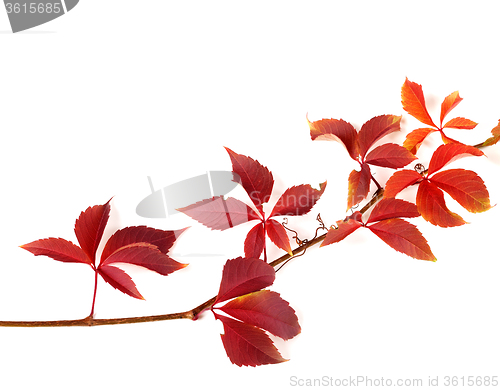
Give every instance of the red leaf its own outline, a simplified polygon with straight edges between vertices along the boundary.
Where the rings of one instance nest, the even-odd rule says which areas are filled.
[[[110,255],[118,249],[129,244],[143,242],[155,245],[165,255],[175,242],[176,240],[187,228],[178,230],[168,231],[156,229],[144,226],[136,226],[134,227],[128,227],[117,231],[110,237],[106,243],[101,256],[101,263]]]
[[[82,249],[71,242],[61,238],[48,238],[35,241],[28,244],[22,245],[20,247],[32,253],[36,256],[42,255],[47,256],[55,260],[63,262],[85,263],[91,265],[91,261]]]
[[[254,326],[246,324],[242,322],[234,320],[225,316],[215,315],[216,319],[221,320],[224,327],[224,333],[221,337],[224,347],[228,356],[232,363],[238,366],[250,366],[254,367],[260,365],[281,363],[287,361],[280,354],[267,334],[262,330]]]
[[[244,249],[245,257],[250,258],[259,258],[265,246],[265,234],[264,227],[263,223],[259,223],[251,229],[248,233],[244,242]]]
[[[110,208],[109,200],[105,205],[97,205],[92,207],[88,207],[85,211],[81,213],[75,224],[75,232],[80,246],[90,259],[95,266],[95,256],[106,225],[109,218]]]
[[[313,140],[330,140],[339,142],[345,147],[352,159],[357,160],[358,154],[358,134],[355,128],[349,123],[341,119],[340,120],[334,119],[324,119],[313,122],[308,121],[312,141]]]
[[[336,229],[332,228],[328,230],[325,238],[320,246],[322,247],[334,243],[339,242],[355,231],[363,225],[361,221],[361,213],[357,210],[350,218],[344,221],[337,221],[338,226]]]
[[[291,339],[300,333],[301,329],[296,315],[294,310],[290,307],[288,302],[282,299],[278,293],[267,290],[263,290],[238,297],[230,301],[219,309],[233,317],[246,323],[263,329],[285,340]]]
[[[447,114],[460,103],[463,99],[459,96],[459,92],[455,91],[446,97],[441,105],[441,112],[440,119],[441,127],[443,122],[443,121]]]
[[[226,147],[227,152],[228,152],[232,162],[233,172],[239,175],[243,187],[258,210],[262,212],[262,204],[268,202],[273,188],[274,180],[271,172],[257,161],[251,158],[234,152],[230,149]]]
[[[428,180],[425,180],[420,183],[417,193],[416,201],[418,209],[424,219],[434,225],[444,227],[453,227],[462,225],[466,223],[459,215],[450,211],[446,205],[443,192],[434,184]]]
[[[474,129],[477,125],[477,123],[468,119],[460,117],[459,117],[451,119],[442,127],[445,128],[466,129]]]
[[[145,242],[140,242],[138,243],[134,243],[121,247],[111,254],[100,264],[99,268],[110,264],[111,263],[125,263],[132,264],[143,267],[156,272],[162,275],[166,275],[183,268],[188,265],[179,263],[160,251],[156,246]]]
[[[325,182],[320,184],[320,190],[313,189],[310,185],[304,185],[294,186],[286,190],[277,202],[272,211],[269,217],[289,215],[290,216],[296,216],[303,215],[309,212],[322,195],[326,187],[327,182]]]
[[[490,146],[496,144],[500,139],[500,121],[499,119],[499,124],[495,127],[492,129],[491,134],[492,132],[492,137],[488,138],[482,145],[483,146]]]
[[[428,168],[428,175],[431,175],[435,172],[441,169],[448,164],[458,159],[469,156],[481,156],[485,154],[480,150],[475,147],[458,143],[450,143],[448,144],[439,146],[433,154]]]
[[[437,127],[432,120],[427,110],[424,97],[423,92],[421,85],[410,81],[406,78],[405,82],[402,87],[401,93],[403,108],[404,110],[421,122],[427,125],[437,128]]]
[[[292,257],[293,255],[292,250],[290,244],[289,238],[285,229],[280,223],[272,219],[268,219],[265,224],[265,228],[268,236],[275,245],[289,253]]]
[[[219,196],[204,200],[189,206],[177,209],[206,226],[212,229],[221,230],[225,230],[251,220],[260,219],[253,209],[244,203],[232,197],[224,200],[223,196]]]
[[[366,163],[378,166],[391,168],[396,169],[402,168],[410,163],[417,158],[405,148],[396,144],[391,143],[387,143],[377,147],[374,149],[366,156],[365,161]]]
[[[127,273],[120,269],[113,266],[106,265],[98,268],[98,272],[106,282],[116,289],[130,296],[135,298],[144,300],[144,299],[137,289],[135,284]]]
[[[418,217],[420,214],[416,205],[412,203],[403,200],[392,198],[384,198],[377,203],[374,207],[367,222],[367,223],[371,223],[387,219],[403,217],[410,218],[414,217]]]
[[[436,173],[430,181],[446,192],[464,208],[473,213],[483,212],[491,208],[488,191],[483,181],[475,172],[462,169],[452,169]]]
[[[422,176],[414,170],[410,170],[406,169],[406,170],[397,171],[390,177],[386,183],[384,194],[384,198],[392,198],[396,196],[400,192],[407,187],[423,180]]]
[[[231,260],[228,260],[224,266],[219,292],[216,300],[214,304],[233,298],[263,289],[274,283],[275,277],[275,272],[273,267],[263,261],[256,258],[245,258],[239,257]]]
[[[370,230],[395,250],[417,259],[436,261],[436,259],[431,250],[426,240],[415,226],[408,222],[398,218],[393,219],[386,219],[368,227]]]
[[[393,132],[400,130],[400,126],[401,116],[387,115],[382,115],[373,118],[366,122],[361,128],[358,136],[360,153],[361,157],[364,157],[371,146],[377,141],[383,137]]]
[[[407,135],[405,140],[403,143],[403,147],[410,151],[414,155],[416,154],[420,146],[428,135],[433,132],[437,131],[436,129],[428,128],[420,128],[415,130],[414,130]]]
[[[370,185],[371,175],[370,169],[368,164],[365,163],[361,165],[361,170],[359,171],[354,170],[350,173],[348,181],[348,189],[347,210],[354,206],[366,198],[369,192]]]

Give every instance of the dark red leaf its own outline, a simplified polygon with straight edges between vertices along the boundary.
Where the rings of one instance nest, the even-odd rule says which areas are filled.
[[[500,121],[499,119],[499,124],[495,127],[492,129],[491,134],[492,132],[492,137],[488,138],[487,140],[483,142],[482,146],[490,146],[496,144],[500,139]]]
[[[372,118],[361,127],[358,137],[359,141],[359,149],[361,157],[364,158],[370,147],[377,141],[383,137],[393,132],[400,130],[400,126],[401,116],[387,115],[383,115]]]
[[[427,110],[424,97],[423,92],[421,85],[410,81],[406,78],[405,82],[402,87],[401,93],[403,108],[404,110],[421,122],[427,125],[437,128],[437,127],[432,120]]]
[[[358,149],[358,134],[355,128],[349,123],[341,119],[340,120],[334,119],[324,119],[313,122],[308,121],[312,140],[327,140],[336,141],[342,144],[346,149],[352,159],[357,160],[359,152]]]
[[[483,181],[475,172],[462,169],[452,169],[436,173],[430,181],[446,192],[463,207],[470,212],[475,213],[487,211],[491,208],[488,190]]]
[[[439,146],[434,153],[429,164],[428,171],[427,175],[431,175],[435,172],[441,169],[448,164],[458,159],[469,156],[481,156],[485,154],[482,151],[475,147],[458,143],[448,143],[448,144]]]
[[[271,195],[274,182],[272,174],[267,168],[263,166],[257,161],[251,158],[234,152],[230,149],[226,147],[226,149],[231,159],[233,170],[233,172],[239,175],[243,187],[258,210],[262,212],[262,204],[267,203]]]
[[[244,249],[245,257],[250,258],[259,258],[265,246],[265,234],[264,227],[263,223],[259,223],[251,229],[248,233],[244,242]]]
[[[291,339],[300,333],[301,329],[296,315],[294,310],[290,307],[288,302],[282,299],[278,293],[267,290],[263,290],[238,297],[228,302],[222,307],[218,308],[233,317],[246,323],[263,329],[285,340]]]
[[[221,337],[224,347],[228,356],[232,363],[238,366],[250,366],[254,367],[260,365],[281,363],[287,361],[280,354],[267,334],[262,330],[254,326],[223,316],[215,314],[215,317],[223,323],[224,329],[224,333]]]
[[[431,250],[426,240],[415,226],[408,222],[398,218],[393,219],[387,219],[367,227],[386,243],[394,249],[400,252],[417,259],[436,261],[436,259]]]
[[[292,257],[293,255],[289,240],[288,235],[284,227],[278,222],[272,219],[268,219],[265,224],[265,228],[268,236],[275,245],[289,253]]]
[[[462,225],[466,223],[459,215],[450,211],[446,205],[443,192],[434,184],[428,180],[425,180],[420,183],[417,193],[416,201],[418,209],[424,219],[434,225],[444,227],[453,227]]]
[[[121,247],[111,254],[103,261],[101,263],[100,267],[114,263],[125,263],[132,264],[143,267],[156,272],[162,275],[167,275],[173,272],[182,269],[188,265],[179,263],[160,251],[157,247],[151,244],[143,242],[138,243],[134,243]]]
[[[215,303],[221,302],[233,298],[263,289],[274,283],[275,277],[275,272],[273,267],[263,261],[256,258],[245,258],[239,257],[231,260],[228,260],[224,266],[219,292]]]
[[[361,165],[361,170],[359,171],[354,170],[350,173],[348,181],[348,189],[347,210],[356,205],[364,199],[366,198],[369,192],[370,185],[371,175],[370,169],[368,164],[365,163]]]
[[[106,204],[90,207],[80,214],[79,218],[76,221],[74,230],[80,246],[90,259],[95,266],[95,256],[110,214],[110,200]]]
[[[326,182],[320,184],[320,190],[313,189],[310,185],[304,185],[294,186],[286,190],[277,202],[272,211],[269,217],[280,216],[296,216],[303,215],[309,212],[322,195],[326,187],[327,182]]]
[[[190,206],[177,209],[206,226],[212,229],[221,230],[225,230],[251,220],[260,219],[253,209],[241,201],[231,197],[225,199],[221,196],[200,201]]]
[[[110,255],[118,249],[124,246],[134,243],[145,242],[154,245],[165,255],[175,242],[176,240],[187,228],[178,230],[170,230],[168,231],[156,229],[144,226],[136,226],[134,227],[128,227],[117,231],[110,237],[106,243],[101,256],[101,263]]]
[[[144,300],[144,299],[137,289],[135,284],[132,280],[130,276],[124,271],[118,268],[111,266],[106,265],[99,267],[97,271],[106,282],[116,289],[130,296],[135,298]]]
[[[456,91],[446,97],[441,105],[441,110],[440,119],[441,127],[443,122],[443,121],[447,114],[460,103],[463,99],[459,96],[459,93],[460,92]]]
[[[339,242],[355,231],[363,225],[361,221],[361,215],[359,211],[354,212],[356,213],[352,213],[358,218],[350,218],[345,221],[337,221],[337,225],[338,225],[336,229],[332,228],[328,230],[327,234],[324,240],[320,246],[322,247],[334,243]]]
[[[61,238],[48,238],[35,241],[28,244],[22,245],[20,247],[30,252],[36,256],[42,255],[47,256],[55,260],[63,262],[85,263],[91,265],[91,261],[82,249],[71,242]]]
[[[414,155],[416,154],[420,146],[428,135],[433,132],[438,130],[431,128],[420,128],[415,130],[414,130],[407,135],[405,140],[403,143],[403,147],[410,151]]]
[[[391,143],[387,143],[379,146],[369,152],[365,159],[366,163],[378,166],[396,169],[402,168],[410,163],[417,158],[405,148],[396,144]]]
[[[477,125],[477,123],[468,119],[460,117],[459,117],[451,119],[442,127],[445,128],[466,129],[474,129]]]
[[[416,205],[412,203],[400,199],[390,198],[384,198],[378,202],[374,207],[367,222],[367,223],[371,223],[387,219],[396,218],[400,218],[405,217],[407,218],[418,217],[420,214]]]

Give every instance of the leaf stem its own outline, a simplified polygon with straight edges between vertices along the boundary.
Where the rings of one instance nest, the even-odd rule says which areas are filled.
[[[95,279],[93,297],[91,311],[89,317],[89,318],[93,318],[95,305],[97,288],[98,278],[98,273],[96,268],[95,270]]]

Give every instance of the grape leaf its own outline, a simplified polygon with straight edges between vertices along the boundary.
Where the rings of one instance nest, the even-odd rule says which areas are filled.
[[[455,91],[446,97],[443,101],[441,105],[440,123],[442,127],[442,125],[444,118],[448,115],[450,111],[458,105],[463,99],[459,96],[459,92]]]
[[[412,203],[400,199],[390,198],[385,198],[376,203],[371,213],[367,223],[371,223],[376,222],[387,219],[405,217],[411,218],[414,217],[418,217],[420,214],[416,205]]]
[[[450,120],[442,127],[445,128],[466,129],[474,129],[477,125],[477,123],[468,119],[460,117],[458,117]]]
[[[267,203],[271,195],[274,182],[272,174],[267,168],[263,166],[257,161],[251,158],[234,152],[230,149],[226,147],[225,148],[229,155],[232,163],[233,172],[239,175],[243,187],[258,210],[262,212],[262,204]]]
[[[91,265],[92,262],[82,249],[71,242],[61,238],[49,238],[45,239],[37,240],[27,244],[21,245],[20,247],[32,253],[36,256],[42,255],[47,256],[55,260],[63,262],[67,262],[82,263]]]
[[[245,239],[244,244],[244,249],[245,257],[250,258],[259,258],[265,246],[265,238],[264,223],[259,223],[251,229],[248,233]]]
[[[387,143],[379,146],[369,152],[365,159],[365,163],[378,166],[396,169],[402,168],[410,163],[417,158],[405,148],[396,144],[391,143]]]
[[[348,180],[348,189],[347,210],[356,205],[364,199],[366,198],[369,192],[371,175],[369,164],[363,163],[360,171],[353,170],[350,174]]]
[[[458,159],[468,156],[482,156],[485,154],[480,150],[473,146],[466,145],[459,143],[451,143],[439,146],[432,155],[427,174],[430,176],[435,172],[441,169],[448,164]]]
[[[403,143],[403,147],[410,151],[414,155],[416,154],[420,146],[428,135],[438,130],[431,128],[420,128],[412,131],[407,135],[405,140]]]
[[[491,208],[488,191],[483,181],[475,172],[462,169],[452,169],[436,173],[430,181],[446,192],[463,207],[470,212],[475,213],[487,211]]]
[[[327,182],[325,182],[320,184],[320,190],[313,189],[310,185],[305,185],[293,186],[285,191],[277,202],[272,211],[269,218],[276,216],[299,216],[308,213],[320,198],[326,187]]]
[[[177,209],[206,226],[212,229],[219,230],[225,230],[251,220],[261,219],[253,209],[241,201],[231,197],[225,200],[223,196],[219,196],[200,201],[189,206]]]
[[[275,245],[284,250],[290,254],[290,256],[293,256],[292,250],[290,244],[289,238],[285,229],[280,223],[272,219],[266,219],[265,226],[266,232],[268,236]]]
[[[224,266],[222,276],[220,287],[216,300],[214,304],[233,298],[260,290],[269,286],[274,283],[275,277],[275,272],[273,267],[257,258],[245,258],[239,257],[234,259],[228,260]]]
[[[430,126],[437,128],[437,127],[432,120],[427,110],[423,93],[421,85],[410,81],[409,81],[407,77],[402,87],[401,94],[403,109],[418,120],[423,123]]]
[[[397,251],[417,259],[437,261],[425,239],[417,228],[407,221],[397,218],[392,219],[385,219],[367,227],[375,234],[387,244]]]
[[[294,310],[290,307],[288,302],[282,299],[278,293],[267,290],[262,290],[235,298],[219,308],[227,314],[246,323],[263,329],[285,340],[291,339],[300,333],[300,326]]]
[[[313,122],[311,122],[307,119],[309,124],[311,139],[314,140],[332,140],[341,143],[347,150],[351,158],[357,161],[357,158],[359,154],[358,139],[358,134],[355,128],[349,123],[341,119],[340,120],[334,119],[324,119]]]
[[[361,219],[361,212],[357,211],[353,213],[354,218],[349,218],[343,221],[337,221],[337,228],[333,228],[329,229],[327,233],[325,238],[320,246],[321,247],[334,243],[339,242],[351,234],[359,228],[363,226]]]
[[[113,266],[106,265],[98,268],[97,271],[106,282],[123,293],[135,298],[139,299],[144,300],[143,296],[138,291],[135,284],[129,275],[124,271],[118,268]]]
[[[215,314],[216,318],[222,322],[224,327],[224,333],[221,338],[228,357],[232,363],[238,366],[250,366],[254,367],[260,365],[281,363],[287,361],[280,354],[267,334],[262,330],[254,326],[220,315]]]
[[[404,189],[411,185],[415,184],[423,180],[422,176],[414,170],[407,170],[403,170],[394,172],[392,176],[387,181],[384,193],[384,198],[392,198],[396,196],[400,192]]]
[[[416,203],[420,213],[424,219],[434,225],[442,227],[453,227],[462,225],[466,223],[459,215],[449,210],[446,205],[443,192],[434,184],[428,180],[424,180],[420,184],[417,192]]]
[[[83,212],[80,215],[75,224],[75,233],[80,246],[90,259],[95,266],[95,256],[106,225],[109,218],[110,208],[110,201],[109,201],[103,205],[98,205],[88,208]]]
[[[400,126],[401,116],[387,115],[382,115],[373,118],[363,124],[359,132],[358,138],[359,140],[359,153],[363,159],[370,147],[377,141],[383,137],[393,132],[400,130]]]

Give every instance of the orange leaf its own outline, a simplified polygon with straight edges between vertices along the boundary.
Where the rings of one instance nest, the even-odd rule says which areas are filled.
[[[420,214],[415,204],[400,199],[390,198],[384,198],[376,204],[371,212],[367,223],[371,223],[383,220],[388,219],[403,217],[411,218],[414,217],[418,217]]]
[[[483,146],[490,146],[496,144],[500,139],[500,121],[499,119],[499,124],[495,127],[492,129],[491,134],[492,132],[492,137],[488,138],[482,145]]]
[[[361,165],[361,170],[359,171],[354,170],[350,173],[348,181],[348,189],[347,210],[354,206],[366,198],[369,192],[371,175],[370,169],[368,164],[365,163]]]
[[[491,208],[488,191],[482,179],[473,171],[461,169],[452,169],[436,173],[430,181],[446,192],[463,207],[470,212],[475,213],[487,211]]]
[[[320,246],[322,247],[330,244],[339,242],[351,234],[359,228],[363,226],[361,218],[362,214],[358,211],[355,211],[351,217],[346,220],[342,221],[337,221],[337,229],[333,228],[329,229],[327,233],[325,238]]]
[[[393,219],[387,219],[367,227],[387,244],[397,251],[417,259],[436,261],[436,259],[431,250],[426,240],[415,226],[408,222],[398,218]]]
[[[407,135],[405,140],[402,145],[413,154],[416,154],[420,146],[428,135],[433,132],[437,131],[436,129],[428,128],[421,128],[414,130]]]
[[[471,120],[465,118],[459,117],[450,120],[442,127],[445,128],[466,129],[474,129],[477,125],[477,123]]]
[[[437,128],[437,127],[432,120],[427,110],[423,93],[421,85],[409,81],[407,77],[402,87],[401,93],[403,108],[407,112],[421,122],[427,125]]]
[[[433,154],[430,161],[427,174],[431,175],[435,172],[441,169],[448,164],[454,161],[464,157],[471,156],[483,156],[484,154],[482,151],[475,147],[458,143],[447,143],[449,144],[442,145],[437,148]]]
[[[463,99],[459,96],[459,92],[455,91],[449,95],[445,98],[441,105],[441,112],[440,119],[441,127],[443,122],[443,121],[447,114],[460,103]]]
[[[411,185],[415,184],[423,180],[422,176],[414,170],[405,169],[400,171],[395,172],[387,181],[384,193],[384,198],[392,198],[396,196],[400,192],[404,189]]]
[[[425,180],[420,183],[417,193],[416,201],[418,209],[424,219],[434,225],[442,227],[453,227],[462,225],[466,223],[459,215],[450,211],[446,206],[443,192],[434,184],[428,180]]]

